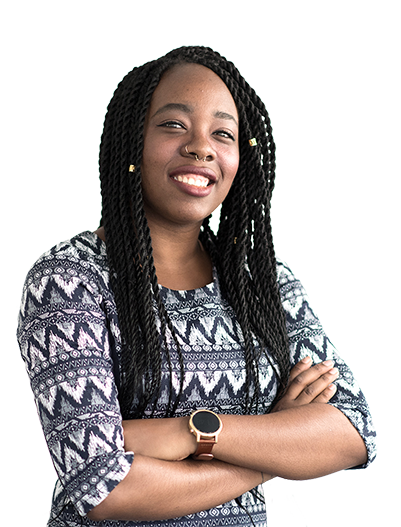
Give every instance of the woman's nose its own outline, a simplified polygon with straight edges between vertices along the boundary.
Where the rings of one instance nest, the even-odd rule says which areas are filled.
[[[198,161],[206,162],[207,161],[212,161],[215,157],[215,153],[209,142],[204,139],[198,138],[197,139],[193,139],[189,142],[183,145],[182,154],[186,157],[191,157]]]

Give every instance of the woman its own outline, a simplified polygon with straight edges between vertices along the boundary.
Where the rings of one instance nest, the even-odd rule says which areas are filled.
[[[214,525],[265,524],[266,518],[260,484],[276,476],[293,479],[315,478],[345,468],[368,465],[375,456],[375,436],[366,402],[346,365],[337,355],[310,308],[302,287],[284,264],[276,261],[270,227],[270,200],[274,182],[275,150],[269,118],[263,104],[232,64],[208,48],[182,48],[130,72],[119,85],[108,107],[100,151],[100,170],[103,204],[101,227],[94,233],[85,232],[47,252],[30,270],[24,290],[18,335],[49,448],[58,476],[49,525],[128,525],[140,523],[173,524]],[[217,237],[208,226],[209,215],[223,202]]]

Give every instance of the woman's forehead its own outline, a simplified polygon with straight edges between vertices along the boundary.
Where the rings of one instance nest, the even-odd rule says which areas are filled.
[[[235,114],[238,121],[238,115],[235,103],[231,94],[226,85],[220,77],[207,67],[198,64],[187,63],[176,65],[164,73],[152,96],[150,113],[157,111],[162,106],[175,103],[180,104],[215,104],[219,111],[229,111]]]

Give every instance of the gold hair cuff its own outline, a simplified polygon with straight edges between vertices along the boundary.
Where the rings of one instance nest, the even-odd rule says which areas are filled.
[[[136,169],[135,165],[130,165],[129,168],[129,172],[135,172],[135,167]]]
[[[257,145],[257,141],[256,138],[253,138],[249,140],[250,147],[251,146],[255,146]]]

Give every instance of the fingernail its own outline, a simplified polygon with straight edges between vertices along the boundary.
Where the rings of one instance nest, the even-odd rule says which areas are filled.
[[[308,356],[304,358],[300,361],[303,363],[307,363],[311,362],[312,359]]]
[[[332,384],[328,386],[328,389],[331,391],[335,391],[336,389],[336,385]]]
[[[337,375],[339,372],[338,368],[332,368],[328,373],[332,375]]]
[[[332,360],[327,360],[322,363],[324,366],[331,367],[334,365],[334,361]]]

